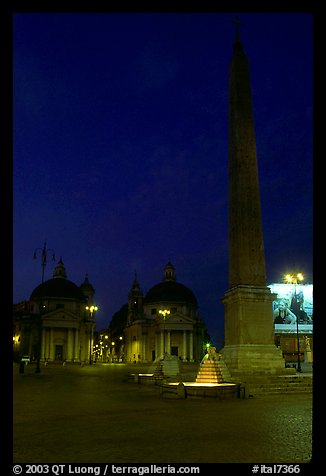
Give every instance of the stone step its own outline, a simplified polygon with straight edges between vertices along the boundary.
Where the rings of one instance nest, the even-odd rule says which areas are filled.
[[[196,381],[196,383],[222,383],[220,379],[214,378],[198,378],[197,376]]]
[[[282,378],[282,377],[277,378],[273,378],[256,381],[247,381],[245,385],[247,395],[259,396],[266,395],[276,394],[297,393],[312,393],[313,386],[312,383],[312,378],[305,378],[299,377],[295,379]]]
[[[166,378],[175,378],[180,375],[179,363],[176,359],[170,358],[166,358],[156,362],[151,368],[153,374],[154,380],[162,380]]]
[[[202,367],[199,371],[198,373],[202,373],[202,372],[214,374],[217,373],[221,373],[221,370],[218,368],[210,368]]]
[[[208,369],[202,368],[198,373],[198,375],[204,373],[208,375],[222,374],[221,373],[219,369]]]
[[[203,370],[203,371],[200,372],[196,375],[200,376],[198,375],[212,376],[221,375],[220,372],[216,371],[218,372],[207,372]]]
[[[203,369],[207,370],[208,371],[216,371],[216,370],[220,371],[221,369],[221,367],[217,366],[207,366],[206,365],[202,366],[199,370],[199,371]]]
[[[221,360],[206,360],[202,362],[196,378],[196,383],[223,383],[227,382],[230,377],[226,367]]]
[[[220,375],[221,373],[218,369],[214,370],[201,369],[198,373],[197,375],[203,374],[210,375]]]
[[[272,384],[258,385],[253,384],[251,385],[249,384],[251,388],[255,388],[259,389],[260,388],[265,389],[272,388],[276,388],[293,389],[312,389],[312,385],[302,385],[298,384],[290,385],[280,385],[276,383]]]
[[[208,376],[202,375],[204,376],[199,375],[201,376],[197,376],[196,379],[197,382],[201,381],[212,382],[221,382],[222,384],[222,378],[219,376]]]
[[[296,388],[305,387],[312,388],[313,386],[312,382],[280,382],[276,381],[270,382],[260,382],[249,381],[245,382],[252,387],[274,387],[272,386],[286,388],[288,387],[291,388]]]
[[[285,394],[306,394],[311,393],[311,390],[302,388],[303,389],[292,389],[292,390],[280,388],[276,388],[274,389],[263,389],[265,390],[260,389],[256,390],[257,389],[251,389],[248,393],[253,396],[257,396]]]
[[[221,383],[223,382],[223,378],[219,369],[207,369],[202,367],[198,373],[196,378],[196,382],[199,383]]]

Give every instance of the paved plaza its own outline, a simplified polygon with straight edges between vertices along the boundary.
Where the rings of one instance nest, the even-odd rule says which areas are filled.
[[[128,366],[124,364],[97,364],[89,366],[69,365],[56,365],[42,366],[40,375],[35,373],[35,364],[26,365],[24,374],[20,374],[17,363],[13,367],[14,403],[13,452],[15,463],[227,463],[283,463],[294,464],[310,462],[312,453],[312,398],[310,394],[299,394],[268,396],[259,398],[220,400],[208,398],[190,399],[162,398],[158,386],[135,383],[127,379],[130,372],[140,369],[139,365]]]

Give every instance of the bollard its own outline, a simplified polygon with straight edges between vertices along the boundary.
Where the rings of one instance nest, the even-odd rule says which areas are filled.
[[[179,398],[184,398],[184,400],[187,396],[186,391],[186,389],[183,383],[181,382],[180,382],[177,387],[177,394]]]

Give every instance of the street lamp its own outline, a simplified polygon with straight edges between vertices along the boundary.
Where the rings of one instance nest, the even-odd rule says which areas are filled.
[[[85,309],[89,312],[90,316],[90,318],[88,321],[90,324],[90,333],[89,352],[89,363],[91,366],[92,362],[92,344],[93,338],[94,322],[95,314],[98,309],[98,307],[93,305],[91,306],[86,306]]]
[[[124,350],[123,337],[121,336],[119,336],[119,347],[118,352],[119,350],[118,358],[118,362],[123,362],[124,358]]]
[[[165,350],[165,320],[167,315],[170,315],[170,310],[168,309],[163,309],[158,311],[163,317],[163,323],[164,321],[163,330],[163,356],[164,358]]]
[[[43,286],[41,287],[40,306],[38,319],[37,332],[38,334],[36,352],[36,367],[35,372],[40,374],[40,358],[41,350],[42,328],[42,314],[44,310],[43,299]],[[43,248],[35,248],[33,258],[35,261],[37,258],[37,252],[41,250],[41,256],[42,278],[42,286],[44,282],[44,277],[45,267],[47,263],[47,256],[49,252],[52,252],[52,261],[56,260],[55,259],[55,255],[54,250],[46,248],[46,242],[44,242]]]
[[[104,336],[105,342],[104,340],[105,344],[104,348],[105,350],[104,361],[107,362],[108,355],[107,357],[108,351],[108,339],[109,337],[106,333]],[[103,362],[103,359],[102,360]]]
[[[304,277],[302,273],[298,273],[294,274],[286,274],[285,277],[285,281],[290,284],[294,284],[294,297],[295,307],[294,312],[296,316],[296,320],[297,340],[297,352],[298,354],[297,359],[298,365],[297,363],[297,367],[298,373],[302,371],[301,367],[300,356],[300,349],[299,328],[299,321],[300,309],[298,308],[296,291],[296,287],[298,283],[298,281],[303,281]]]

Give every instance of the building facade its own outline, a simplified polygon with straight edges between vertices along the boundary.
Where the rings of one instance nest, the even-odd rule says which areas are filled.
[[[88,280],[87,274],[83,283],[79,286],[67,279],[66,271],[61,257],[53,273],[53,278],[42,283],[33,290],[29,300],[14,306],[14,352],[16,356],[29,355],[32,361],[37,360],[44,362],[68,362],[91,363],[94,331],[95,326],[94,297],[95,290]]]
[[[163,281],[152,287],[144,297],[136,276],[128,297],[128,308],[127,323],[124,329],[124,362],[151,362],[163,357],[165,353],[177,356],[181,361],[200,361],[204,355],[204,344],[208,338],[204,322],[198,313],[197,299],[192,291],[182,284],[176,281],[175,270],[169,261],[164,270]]]

